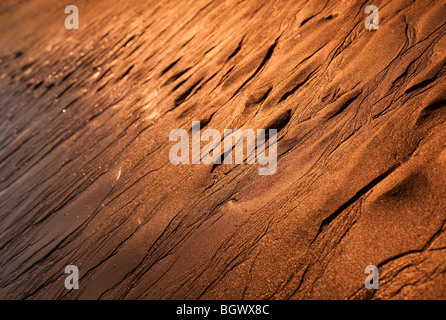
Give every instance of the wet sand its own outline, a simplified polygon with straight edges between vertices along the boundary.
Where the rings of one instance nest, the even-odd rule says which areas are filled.
[[[0,299],[446,299],[446,67],[446,4],[442,1],[382,1],[367,3],[356,1],[129,1],[121,2],[76,0],[80,15],[80,30],[65,29],[64,1],[2,1],[0,9]],[[169,161],[169,132],[180,127],[190,132],[192,121],[200,121],[202,129],[277,129],[277,171],[272,175],[258,175],[259,164],[175,165]],[[366,30],[364,7],[370,3],[379,7],[379,30]],[[64,268],[75,264],[80,270],[79,290],[66,290]],[[379,267],[379,290],[367,290],[364,285],[366,265]]]

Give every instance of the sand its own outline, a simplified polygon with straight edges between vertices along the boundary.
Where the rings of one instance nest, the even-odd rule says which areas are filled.
[[[446,299],[446,67],[446,3],[442,1],[262,1],[126,1],[122,2],[76,0],[80,15],[79,30],[65,29],[64,1],[3,0],[0,9],[0,299]],[[277,129],[277,171],[271,175],[258,175],[259,164],[171,164],[169,133],[178,127],[190,132],[192,121],[200,121],[202,129]],[[79,290],[67,290],[64,285],[66,265],[79,267]],[[366,290],[364,269],[370,264],[379,267],[379,289]],[[367,30],[364,24],[368,3],[379,7],[379,30]]]

